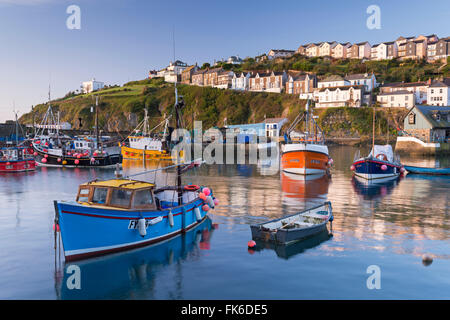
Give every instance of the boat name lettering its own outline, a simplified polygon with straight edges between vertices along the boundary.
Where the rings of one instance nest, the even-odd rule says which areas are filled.
[[[153,225],[162,221],[164,217],[160,216],[153,219],[146,219],[146,223],[145,227],[147,228],[149,225]],[[138,229],[139,221],[140,220],[130,220],[129,222],[128,229]]]

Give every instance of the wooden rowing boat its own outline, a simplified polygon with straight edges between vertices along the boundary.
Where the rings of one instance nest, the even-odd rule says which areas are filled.
[[[332,223],[333,218],[331,202],[325,202],[323,204],[289,216],[250,226],[253,239],[273,242],[277,243],[286,244],[301,240],[317,234],[325,230],[328,222]]]

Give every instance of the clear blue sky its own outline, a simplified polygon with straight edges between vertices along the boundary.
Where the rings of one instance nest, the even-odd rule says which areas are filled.
[[[300,44],[330,40],[356,42],[367,40],[372,44],[396,39],[400,35],[407,36],[436,33],[439,37],[450,36],[450,0],[423,1],[419,0],[400,1],[362,0],[330,1],[326,0],[311,1],[293,0],[279,1],[251,0],[229,1],[175,0],[155,1],[145,0],[0,0],[0,122],[13,118],[13,102],[21,114],[30,110],[31,106],[46,101],[49,82],[52,88],[52,98],[60,97],[69,91],[77,90],[83,81],[95,78],[108,84],[122,84],[127,81],[145,78],[149,69],[160,69],[173,59],[172,33],[175,29],[176,57],[188,63],[210,62],[233,55],[244,57],[257,55],[273,48],[282,49],[296,49]],[[70,30],[66,28],[67,13],[65,8],[76,3],[81,9],[81,30]],[[369,30],[366,26],[367,6],[377,4],[381,9],[381,30]]]

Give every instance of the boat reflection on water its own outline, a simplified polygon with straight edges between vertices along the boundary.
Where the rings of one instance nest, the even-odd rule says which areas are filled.
[[[384,197],[392,192],[394,188],[398,185],[400,181],[403,177],[401,174],[397,179],[392,180],[392,178],[381,179],[373,180],[369,180],[355,176],[353,176],[352,180],[352,184],[356,193],[362,196],[366,200],[371,200]]]
[[[57,271],[56,278],[58,282],[56,288],[58,298],[63,300],[80,299],[132,299],[153,298],[155,294],[155,282],[158,276],[163,277],[164,267],[175,264],[178,281],[182,281],[181,267],[180,262],[188,259],[193,260],[202,258],[198,250],[210,250],[210,241],[214,228],[210,218],[206,218],[203,222],[193,229],[166,242],[126,252],[80,261],[74,264],[70,263],[65,264],[62,278],[61,272]],[[80,267],[80,290],[68,288],[74,283],[72,265]]]
[[[286,260],[295,256],[309,249],[311,249],[320,245],[326,241],[332,238],[332,234],[329,233],[328,230],[324,230],[324,231],[311,237],[305,239],[288,245],[283,245],[272,242],[267,242],[259,240],[255,241],[256,245],[254,248],[248,249],[250,254],[254,254],[255,252],[259,252],[265,250],[274,250],[279,258],[286,259]]]
[[[303,200],[308,199],[317,199],[319,202],[326,197],[331,179],[327,174],[311,175],[300,175],[281,172],[281,185],[283,194],[283,198],[288,204],[292,202],[292,204],[304,203]]]

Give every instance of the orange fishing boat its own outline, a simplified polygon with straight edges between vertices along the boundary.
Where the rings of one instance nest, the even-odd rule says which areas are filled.
[[[286,142],[282,146],[282,152],[281,165],[284,172],[296,174],[307,175],[314,174],[314,175],[327,173],[333,161],[329,156],[328,149],[324,142],[323,134],[320,128],[315,121],[313,116],[309,109],[309,103],[307,101],[306,110],[303,114],[299,114],[287,131],[284,136]],[[295,127],[304,119],[305,125],[304,132],[298,132],[294,131]]]

